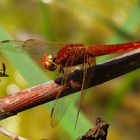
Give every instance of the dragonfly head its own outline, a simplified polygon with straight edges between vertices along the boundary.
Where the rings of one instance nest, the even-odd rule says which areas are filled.
[[[50,71],[53,71],[57,69],[57,64],[53,61],[55,61],[55,59],[52,55],[48,54],[47,53],[43,59],[42,58],[42,63],[45,68]]]

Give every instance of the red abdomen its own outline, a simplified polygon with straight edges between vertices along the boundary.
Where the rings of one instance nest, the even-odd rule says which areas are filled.
[[[88,48],[89,51],[95,56],[99,56],[107,54],[111,54],[123,52],[133,50],[139,48],[140,48],[140,41],[135,41],[137,42],[132,42],[119,44],[109,45],[96,45],[89,47]]]

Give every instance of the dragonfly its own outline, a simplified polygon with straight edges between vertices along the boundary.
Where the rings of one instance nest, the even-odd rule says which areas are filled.
[[[83,89],[87,86],[89,81],[89,77],[86,76],[88,71],[88,68],[96,65],[96,57],[99,56],[110,54],[114,54],[128,51],[140,48],[140,41],[129,42],[125,43],[115,44],[110,44],[106,45],[102,44],[98,44],[87,46],[83,44],[76,43],[72,43],[50,42],[43,40],[33,39],[29,39],[24,41],[14,40],[7,40],[0,42],[0,49],[6,50],[14,52],[18,52],[27,53],[34,57],[35,56],[41,63],[45,69],[50,71],[54,71],[58,69],[59,73],[62,74],[64,80],[62,83],[63,87],[65,87],[67,83],[68,74],[77,66],[81,66],[83,70],[83,81],[81,87],[80,101],[78,107],[78,108],[75,125],[76,126],[77,124],[80,108],[84,99],[84,94]],[[56,96],[56,100],[52,109],[51,114],[51,126],[56,126],[60,120],[61,120],[65,113],[69,105],[65,98],[58,99],[62,91],[60,91]],[[59,117],[56,118],[56,117],[59,112]]]

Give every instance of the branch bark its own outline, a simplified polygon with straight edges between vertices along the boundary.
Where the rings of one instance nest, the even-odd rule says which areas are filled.
[[[19,92],[14,95],[4,97],[0,99],[0,120],[7,118],[7,117],[15,115],[20,112],[25,110],[39,105],[53,100],[56,99],[56,96],[59,91],[63,89],[61,93],[60,97],[69,95],[78,91],[81,89],[82,77],[83,70],[77,70],[69,75],[68,80],[70,84],[64,87],[61,84],[62,78],[55,79],[45,83],[23,90]],[[103,83],[117,77],[127,73],[136,69],[140,67],[140,48],[135,50],[127,53],[119,57],[113,59],[107,62],[100,64],[99,64],[94,67],[89,68],[87,74],[90,75],[90,80],[89,84],[87,88],[95,86]]]

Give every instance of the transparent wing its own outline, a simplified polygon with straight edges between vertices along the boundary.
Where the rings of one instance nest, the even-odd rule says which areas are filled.
[[[58,99],[64,88],[68,83],[67,82],[69,73],[74,69],[71,67],[67,67],[67,65],[71,59],[74,61],[75,55],[74,53],[67,61],[66,66],[64,72],[64,74],[62,76],[64,80],[63,79],[61,84],[62,86],[62,91],[61,89],[57,95],[55,102],[54,100],[54,105],[52,109],[51,116],[51,126],[54,127],[58,124],[63,117],[66,111],[72,102],[74,98],[73,99],[74,95],[71,95]],[[72,67],[72,62],[71,65]]]
[[[25,52],[22,48],[22,47],[24,43],[24,41],[10,40],[7,40],[0,42],[0,50],[5,50],[17,53],[18,51],[18,53],[21,52]]]
[[[24,41],[12,40],[8,40],[0,42],[0,51],[1,49],[11,51],[17,53],[27,53],[33,56],[35,56],[39,58],[41,58],[47,53],[51,54],[55,54],[58,50],[66,45],[66,43],[60,43],[50,42],[42,40],[32,39],[31,39]]]
[[[96,65],[96,59],[92,57],[87,54],[85,54],[84,57],[84,61],[82,65],[83,65],[83,76],[82,85],[80,93],[80,100],[78,105],[78,109],[76,118],[75,127],[76,128],[78,121],[79,114],[80,112],[81,106],[85,97],[86,92],[87,91],[83,89],[86,89],[88,87],[89,83],[91,78],[90,79],[91,76],[90,75],[91,71],[88,71],[88,69],[91,65],[94,66]]]
[[[67,44],[65,43],[49,42],[47,41],[34,39],[30,39],[26,41],[25,41],[23,45],[23,49],[30,54],[32,54],[37,55],[41,57],[45,55],[46,53],[51,54],[56,54],[58,50],[59,50]]]
[[[72,102],[74,98],[74,96],[72,95],[67,96],[62,98],[57,99],[54,101],[54,105],[51,112],[51,126],[54,127],[60,122],[66,112],[68,108]]]
[[[54,106],[52,109],[51,116],[51,124],[53,127],[57,125],[60,120],[61,120],[64,115],[70,104],[74,98],[73,97],[75,96],[73,95],[70,96],[74,96],[70,98],[71,97],[66,96],[66,97],[61,99],[56,99]],[[74,61],[76,61],[77,54],[76,50],[75,53],[71,54],[66,63],[65,67],[64,76],[63,74],[64,80],[64,85],[68,83],[65,82],[68,80],[68,76],[71,71],[73,71],[73,66],[72,68]],[[84,98],[84,94],[83,90],[86,86],[86,83],[89,81],[85,82],[85,81],[86,79],[85,74],[86,76],[87,70],[87,68],[85,63],[83,65],[84,72],[83,73],[83,79],[84,79],[85,79],[82,83],[81,94],[80,102],[78,107],[78,111],[75,125],[76,126],[78,119],[80,108]],[[70,60],[71,64],[71,67],[67,67],[67,63],[68,65]],[[63,88],[61,92],[60,90],[60,95],[61,93],[63,90]],[[58,92],[58,96],[57,98],[60,96]],[[86,62],[87,57],[86,59],[85,57],[85,62]]]

